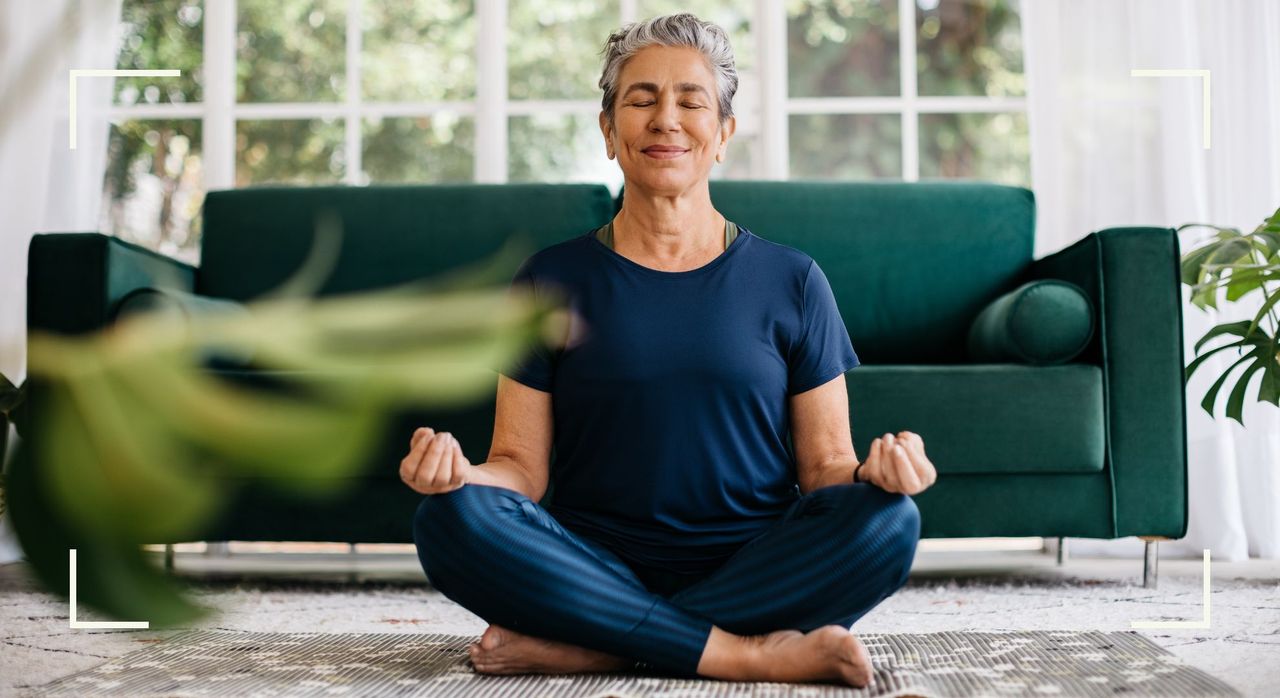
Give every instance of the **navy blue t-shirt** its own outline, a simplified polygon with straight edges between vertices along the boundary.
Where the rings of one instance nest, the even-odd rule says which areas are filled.
[[[518,268],[511,285],[532,283],[535,295],[554,287],[574,312],[562,348],[537,346],[505,375],[533,388],[552,393],[554,428],[550,513],[567,529],[599,541],[630,562],[680,572],[708,572],[762,531],[799,496],[794,462],[789,451],[788,397],[826,383],[859,364],[826,276],[807,254],[741,230],[728,248],[712,261],[694,270],[668,272],[645,267],[615,252],[590,232],[534,253]]]

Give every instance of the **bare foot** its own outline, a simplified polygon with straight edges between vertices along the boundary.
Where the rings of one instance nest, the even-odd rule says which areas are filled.
[[[489,625],[478,643],[473,643],[469,648],[471,662],[478,672],[488,674],[564,673],[607,672],[628,668],[633,662],[613,655],[568,644],[525,635],[496,625]]]
[[[748,672],[757,680],[788,682],[836,681],[858,687],[866,687],[874,676],[869,652],[850,630],[840,625],[826,625],[806,633],[796,630],[786,630],[748,638],[755,647],[754,660],[748,664]]]

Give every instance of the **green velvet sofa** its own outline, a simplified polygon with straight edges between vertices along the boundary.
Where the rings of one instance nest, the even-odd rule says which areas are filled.
[[[718,210],[762,237],[803,250],[816,260],[829,278],[862,365],[846,374],[855,447],[863,457],[875,435],[906,429],[921,434],[940,477],[930,489],[916,496],[924,537],[1041,536],[1180,538],[1188,526],[1183,367],[1177,238],[1171,228],[1137,227],[1100,230],[1055,253],[1033,260],[1035,200],[1027,189],[980,183],[714,181],[710,192]],[[115,238],[94,233],[38,234],[29,249],[28,328],[73,333],[97,330],[111,321],[116,304],[128,293],[174,275],[195,294],[244,302],[273,287],[299,266],[307,249],[318,210],[336,209],[346,229],[340,262],[321,294],[369,289],[426,277],[489,256],[512,234],[524,235],[537,249],[583,233],[609,219],[620,204],[602,184],[509,185],[326,187],[274,187],[210,192],[204,205],[201,264],[196,269]],[[491,391],[484,400],[448,411],[404,413],[392,419],[381,447],[336,499],[299,499],[250,480],[200,540],[302,540],[364,542],[411,542],[411,518],[420,496],[399,482],[397,470],[413,428],[423,424],[454,432],[472,463],[486,459],[495,407]],[[1093,336],[1078,357],[1056,366],[971,362],[964,345],[969,326],[989,302],[1021,284],[1038,279],[1066,280],[1086,292],[1096,313]]]

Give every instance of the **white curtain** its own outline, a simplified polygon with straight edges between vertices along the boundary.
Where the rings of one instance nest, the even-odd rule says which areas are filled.
[[[0,216],[0,369],[16,386],[25,378],[26,276],[28,243],[34,232],[75,232],[95,230],[99,219],[108,132],[102,109],[110,104],[113,85],[112,78],[82,78],[77,81],[77,149],[69,148],[69,70],[114,68],[121,0],[7,0],[0,4]],[[0,564],[18,559],[19,553],[5,517],[0,519]]]
[[[1033,0],[1022,2],[1033,178],[1038,204],[1037,257],[1055,251],[1097,229],[1125,225],[1177,226],[1189,222],[1207,222],[1249,231],[1280,206],[1280,0]],[[1200,557],[1207,547],[1215,560],[1280,557],[1280,409],[1255,399],[1259,377],[1255,375],[1242,426],[1224,416],[1225,390],[1212,419],[1199,404],[1209,386],[1232,362],[1221,353],[1201,367],[1187,385],[1189,500],[1189,527],[1185,539],[1161,544],[1161,556]],[[1185,358],[1190,363],[1195,342],[1214,324],[1253,317],[1263,298],[1257,291],[1210,314],[1188,304],[1188,287],[1182,286]],[[1203,149],[1202,79],[1191,77],[1132,77],[1132,69],[1209,69],[1211,90],[1210,149]],[[1071,540],[1072,554],[1140,555],[1141,540],[1131,538],[1112,541]],[[1183,253],[1202,242],[1204,232],[1185,231],[1180,240]]]

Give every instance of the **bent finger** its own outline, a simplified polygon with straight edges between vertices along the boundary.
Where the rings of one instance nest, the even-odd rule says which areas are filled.
[[[447,445],[448,437],[447,432],[438,432],[430,440],[426,447],[426,451],[416,477],[417,482],[424,490],[431,490],[435,485],[435,478],[440,466],[441,457],[445,450],[443,446]]]
[[[406,482],[413,482],[416,478],[421,467],[423,459],[426,453],[431,440],[430,436],[419,439],[411,449],[409,454],[402,460],[401,467],[401,478]]]
[[[910,457],[905,448],[900,445],[894,449],[894,458],[897,465],[895,469],[899,477],[903,492],[910,494],[920,491],[921,483]]]
[[[425,437],[428,438],[435,433],[433,429],[429,427],[419,427],[412,434],[410,442],[410,448],[417,446],[421,439]]]

